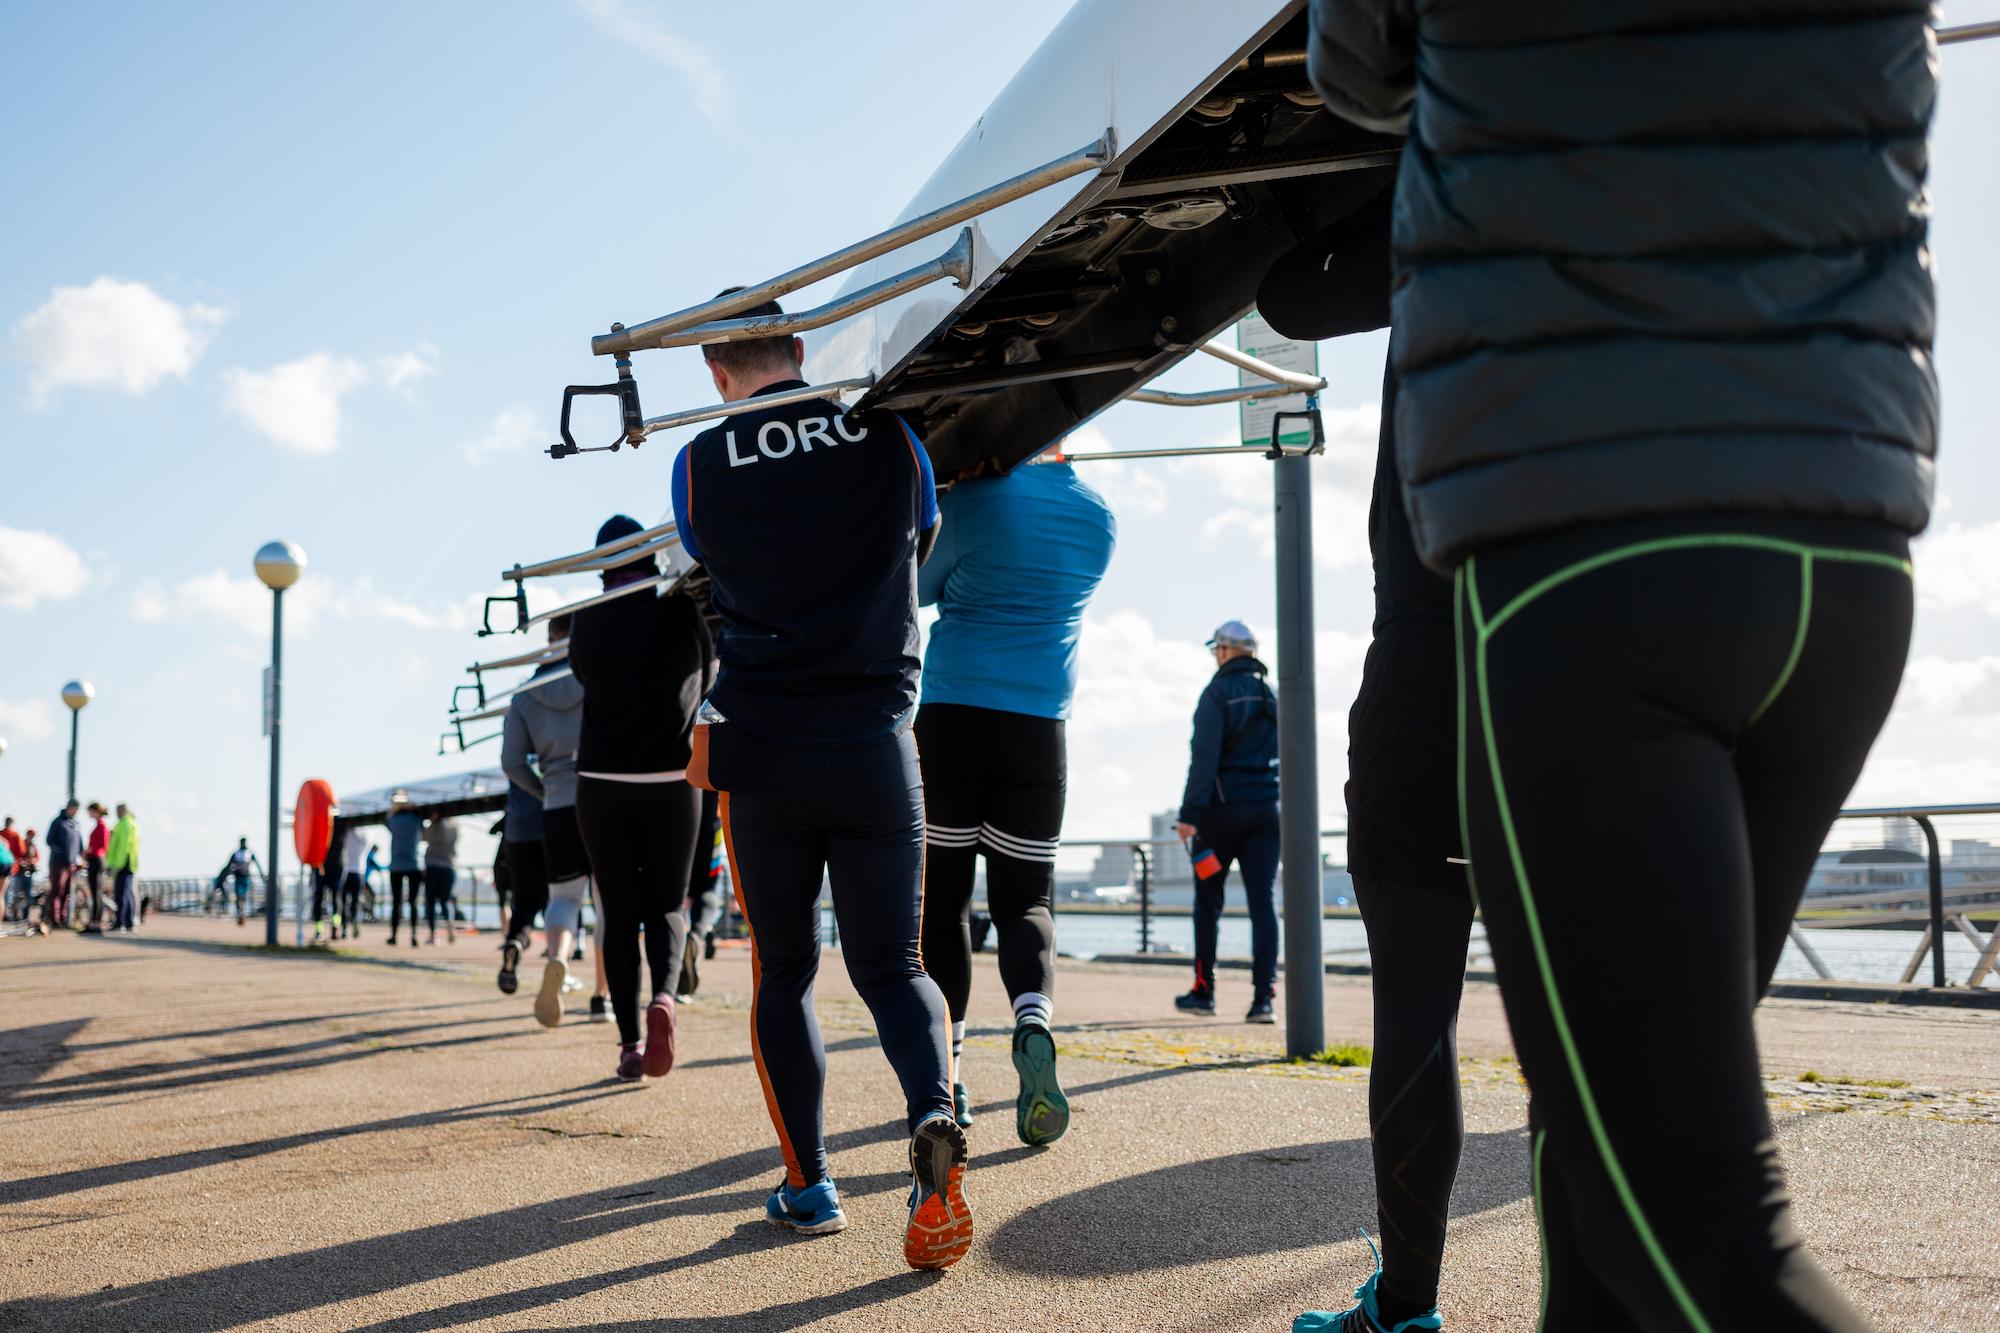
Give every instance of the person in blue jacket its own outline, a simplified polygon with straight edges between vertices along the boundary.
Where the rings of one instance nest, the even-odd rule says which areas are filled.
[[[1068,1128],[1069,1107],[1056,1075],[1056,1049],[1050,1028],[1053,1002],[1055,861],[1066,796],[1066,723],[1076,685],[1083,613],[1110,563],[1116,525],[1108,505],[1054,452],[1033,463],[993,477],[984,464],[949,487],[939,502],[944,522],[932,557],[918,573],[919,601],[940,611],[927,645],[916,731],[925,793],[923,963],[944,994],[952,1017],[953,1069],[958,1070],[971,987],[970,907],[977,856],[985,855],[987,903],[997,937],[1000,974],[1013,1007],[1017,1136],[1032,1147],[1053,1143]],[[961,1078],[952,1090],[958,1122],[970,1125],[969,1099]]]
[[[1278,932],[1273,890],[1280,850],[1277,699],[1266,679],[1268,667],[1256,657],[1256,637],[1242,621],[1222,623],[1208,642],[1219,668],[1200,698],[1194,717],[1190,768],[1176,826],[1195,861],[1195,979],[1192,989],[1175,1000],[1181,1011],[1212,1015],[1215,1011],[1215,965],[1225,883],[1232,863],[1240,870],[1252,924],[1253,1000],[1245,1021],[1273,1024]]]

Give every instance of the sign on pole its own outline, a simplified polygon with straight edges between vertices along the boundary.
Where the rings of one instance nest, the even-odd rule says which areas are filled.
[[[1254,311],[1237,324],[1238,350],[1279,368],[1318,376],[1317,342],[1289,340],[1279,335]],[[1306,394],[1297,393],[1279,397],[1254,400],[1241,403],[1241,439],[1245,445],[1270,445],[1273,416],[1279,412],[1305,412]],[[1279,442],[1290,447],[1311,444],[1310,424],[1302,419],[1287,420]],[[1267,384],[1265,379],[1239,368],[1239,387]]]
[[[262,671],[262,736],[268,738],[272,735],[274,719],[274,681],[272,668],[267,665]]]

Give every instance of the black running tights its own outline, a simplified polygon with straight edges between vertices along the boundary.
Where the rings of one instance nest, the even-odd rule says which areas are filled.
[[[1546,1263],[1544,1333],[1623,1330],[1857,1333],[1868,1328],[1805,1251],[1791,1215],[1767,1110],[1753,1020],[1821,844],[1889,710],[1905,659],[1913,606],[1906,539],[1867,521],[1742,517],[1622,523],[1517,541],[1481,552],[1458,570],[1462,814],[1477,892],[1516,1046],[1532,1093],[1533,1169]],[[1689,1077],[1663,1092],[1661,1069],[1680,1069]]]
[[[594,880],[601,919],[600,942],[621,1043],[639,1041],[641,936],[652,994],[672,991],[678,979],[686,933],[685,898],[700,811],[700,793],[683,781],[634,783],[580,777],[575,812]]]

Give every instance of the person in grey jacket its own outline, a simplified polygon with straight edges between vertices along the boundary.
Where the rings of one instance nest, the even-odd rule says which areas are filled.
[[[568,965],[581,928],[581,908],[589,886],[590,868],[576,819],[576,756],[582,729],[584,690],[565,665],[550,664],[536,671],[535,682],[513,695],[503,727],[501,765],[512,783],[541,800],[543,811],[543,864],[547,887],[546,924],[547,963],[535,1004],[536,1018],[546,1027],[558,1026],[562,1015],[562,993],[568,977]],[[596,960],[597,982],[591,1009],[593,1020],[606,1016],[607,989],[601,955]],[[571,621],[565,616],[550,621],[550,645],[567,642]],[[512,957],[518,965],[519,946]]]
[[[1332,112],[1369,128],[1407,133],[1393,204],[1391,312],[1397,470],[1418,555],[1455,582],[1460,827],[1531,1102],[1532,1157],[1544,1252],[1543,1330],[1860,1330],[1869,1327],[1806,1253],[1789,1210],[1761,1081],[1753,1022],[1819,847],[1890,708],[1906,654],[1913,605],[1908,542],[1929,520],[1937,425],[1925,179],[1936,74],[1932,10],[1911,0],[1648,0],[1472,6],[1433,0],[1313,0],[1308,72]],[[1441,1327],[1437,1312],[1384,1312],[1372,1276],[1348,1312],[1303,1315],[1294,1328],[1362,1333]],[[1692,1099],[1658,1097],[1654,1061],[1699,1032],[1704,1076]],[[1648,948],[1647,916],[1666,900],[1705,947],[1670,959]],[[1642,941],[1605,967],[1606,940]]]

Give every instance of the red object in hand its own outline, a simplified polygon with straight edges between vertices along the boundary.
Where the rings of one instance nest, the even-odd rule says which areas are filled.
[[[1198,848],[1193,855],[1193,868],[1197,879],[1209,879],[1221,873],[1222,865],[1218,856],[1212,851]]]

